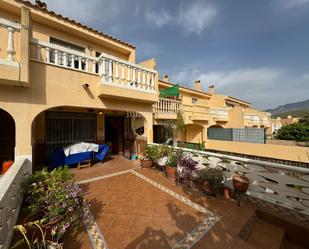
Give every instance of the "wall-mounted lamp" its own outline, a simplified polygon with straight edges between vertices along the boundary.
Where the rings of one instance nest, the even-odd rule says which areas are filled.
[[[86,83],[82,85],[84,88],[89,88],[89,84],[87,83]]]
[[[102,115],[103,115],[103,111],[102,113],[101,111],[97,114]]]

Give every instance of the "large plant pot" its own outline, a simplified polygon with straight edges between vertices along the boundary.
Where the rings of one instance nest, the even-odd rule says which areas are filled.
[[[141,168],[145,169],[146,168],[151,168],[153,163],[153,161],[149,159],[145,159],[140,161],[141,165]]]
[[[247,192],[249,185],[249,180],[248,178],[244,176],[237,175],[233,177],[233,183],[234,189],[241,193],[243,193]]]
[[[13,165],[14,161],[4,161],[2,164],[2,174],[5,174],[9,168]]]
[[[213,189],[211,185],[208,181],[204,181],[202,185],[202,190],[207,194],[212,196],[216,196],[216,193]]]
[[[176,179],[176,167],[174,167],[166,166],[165,171],[168,179],[171,180],[175,181]]]

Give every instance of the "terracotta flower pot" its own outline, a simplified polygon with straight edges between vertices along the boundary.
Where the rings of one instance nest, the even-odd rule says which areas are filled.
[[[2,164],[2,174],[5,174],[10,167],[11,167],[14,162],[15,161],[4,161]]]
[[[230,194],[230,190],[228,188],[224,187],[223,192],[225,198],[230,199],[231,198]]]
[[[209,182],[208,181],[204,181],[202,185],[202,189],[205,193],[209,195],[216,196],[216,194],[212,188]]]
[[[141,167],[142,168],[151,168],[152,164],[153,164],[152,160],[148,159],[144,159],[140,161]]]
[[[233,177],[233,183],[234,189],[241,193],[245,193],[248,189],[249,185],[249,179],[247,177],[243,176],[242,176],[237,175]]]
[[[165,171],[168,179],[171,180],[175,181],[176,179],[176,167],[172,167],[166,166]]]

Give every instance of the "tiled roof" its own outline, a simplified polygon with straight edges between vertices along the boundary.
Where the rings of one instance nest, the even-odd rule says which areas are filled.
[[[90,31],[100,35],[117,42],[132,48],[134,48],[136,47],[132,45],[127,42],[121,40],[102,32],[83,24],[78,22],[74,20],[56,13],[47,9],[43,9],[27,0],[14,0],[17,2],[21,3],[30,7],[47,13],[61,19],[69,22],[73,24],[86,29]]]

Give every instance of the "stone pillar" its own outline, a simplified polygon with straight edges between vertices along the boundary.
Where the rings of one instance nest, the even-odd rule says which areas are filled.
[[[145,112],[147,113],[142,113],[142,114],[144,117],[144,124],[145,134],[147,137],[147,143],[152,143],[153,141],[153,117],[152,112]]]

